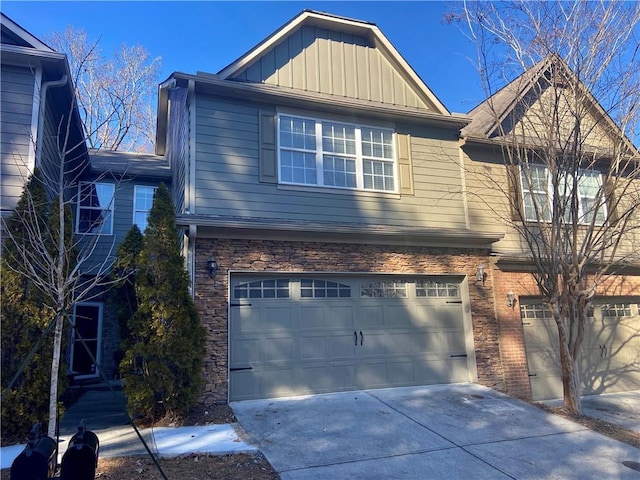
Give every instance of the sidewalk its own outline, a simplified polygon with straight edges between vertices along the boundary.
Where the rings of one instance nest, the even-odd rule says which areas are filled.
[[[99,458],[124,456],[147,455],[147,450],[129,421],[124,409],[125,397],[121,390],[87,390],[63,416],[60,425],[59,460],[61,460],[70,439],[75,434],[82,419],[86,419],[87,429],[97,434],[99,441]],[[239,453],[256,453],[258,449],[242,441],[231,424],[171,428],[171,427],[150,428],[138,430],[149,448],[154,454],[168,457],[191,453],[210,453],[219,455]],[[23,450],[24,444],[0,448],[0,468],[10,468],[14,459]]]

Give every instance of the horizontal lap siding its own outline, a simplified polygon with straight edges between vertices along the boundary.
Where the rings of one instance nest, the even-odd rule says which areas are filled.
[[[33,102],[34,76],[30,69],[4,65],[2,64],[0,88],[0,114],[2,118],[0,125],[0,151],[2,158],[0,176],[0,187],[2,194],[2,210],[10,210],[14,208],[22,192],[22,188],[28,175],[29,154],[31,142],[31,127]]]
[[[355,192],[327,188],[319,191],[310,191],[279,189],[276,185],[259,182],[258,107],[208,97],[198,97],[196,132],[196,213],[202,215],[226,215],[280,219],[321,220],[348,223],[364,223],[409,226],[464,228],[465,224],[457,146],[453,132],[423,129],[411,131],[415,195],[404,195],[400,198],[396,195]]]

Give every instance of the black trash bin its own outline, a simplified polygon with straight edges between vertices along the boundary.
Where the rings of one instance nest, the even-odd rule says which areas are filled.
[[[13,462],[11,467],[10,476],[11,480],[46,480],[53,477],[55,473],[57,461],[57,444],[55,440],[43,434],[41,430],[41,424],[38,422],[30,429],[28,442],[25,448],[16,458]]]
[[[98,461],[99,449],[99,441],[97,436],[94,432],[86,430],[86,422],[84,419],[78,428],[78,432],[70,439],[68,447],[62,459],[60,480],[94,480]]]

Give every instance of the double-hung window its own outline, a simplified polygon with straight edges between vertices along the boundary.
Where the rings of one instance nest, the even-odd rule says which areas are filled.
[[[149,212],[152,208],[156,187],[152,186],[148,186],[136,185],[134,188],[134,212],[133,223],[137,225],[142,233],[144,232],[147,226],[147,219]]]
[[[398,191],[396,162],[393,143],[393,131],[389,129],[286,115],[279,115],[279,182],[286,184],[322,186],[336,188],[394,192]]]
[[[115,185],[106,183],[81,182],[79,186],[77,217],[77,233],[100,234],[112,234],[113,230],[113,206]]]
[[[546,222],[551,221],[551,217],[553,197],[553,181],[547,167],[543,165],[530,165],[520,168],[520,181],[522,188],[522,197],[525,220]],[[577,183],[578,217],[581,224],[589,224],[596,215],[595,223],[600,225],[604,223],[606,216],[606,210],[602,199],[601,178],[600,171],[585,171],[579,173],[580,177]],[[558,191],[563,197],[563,212],[566,221],[570,221],[572,212],[570,197],[575,183],[572,175],[566,175],[561,178],[562,183],[558,184]]]

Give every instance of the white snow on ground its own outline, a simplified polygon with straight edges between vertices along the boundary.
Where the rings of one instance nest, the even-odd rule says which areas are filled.
[[[221,455],[225,454],[246,453],[256,453],[258,449],[244,442],[240,439],[232,426],[228,424],[216,425],[170,428],[172,427],[153,428],[152,433],[156,448],[154,451],[160,456],[169,457],[192,453],[208,453]],[[23,450],[26,445],[14,445],[0,448],[1,469],[10,468],[14,460]],[[109,438],[102,432],[98,432],[101,443],[100,448],[117,446],[119,437]],[[61,442],[61,450],[59,454],[59,462],[64,452],[64,442]]]
[[[198,426],[175,428],[166,427],[153,429],[153,435],[159,456],[175,456],[187,453],[204,453],[223,454],[257,452],[256,448],[247,444],[240,439],[230,424],[218,425]]]

